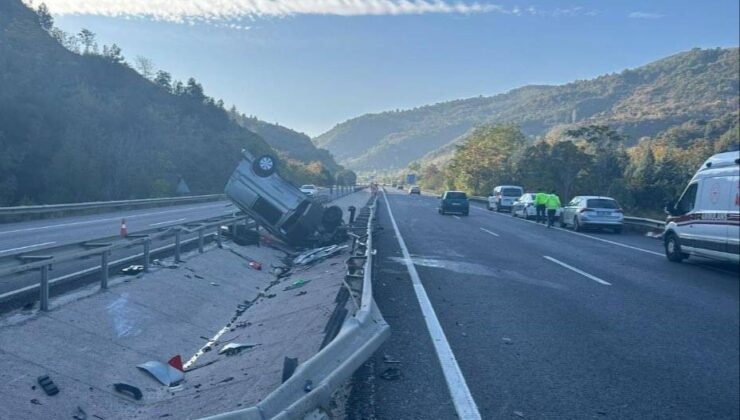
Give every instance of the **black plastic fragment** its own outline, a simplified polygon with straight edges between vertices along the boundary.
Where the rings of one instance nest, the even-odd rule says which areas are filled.
[[[59,393],[59,389],[50,378],[48,375],[43,375],[38,377],[37,381],[47,395],[51,396],[55,395]]]
[[[134,386],[128,384],[122,383],[115,383],[114,386],[115,391],[123,394],[127,394],[136,400],[140,400],[143,396],[143,395],[140,389]]]

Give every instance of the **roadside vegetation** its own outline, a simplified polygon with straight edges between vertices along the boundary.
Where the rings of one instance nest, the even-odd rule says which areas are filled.
[[[447,189],[463,190],[475,195],[488,196],[495,185],[508,184],[522,185],[527,192],[539,190],[555,190],[565,202],[575,195],[601,195],[615,197],[624,208],[632,214],[657,217],[666,203],[676,199],[700,164],[713,154],[737,146],[739,137],[738,116],[736,112],[711,121],[692,121],[668,131],[655,138],[644,138],[636,146],[628,147],[629,139],[606,125],[590,125],[566,130],[554,136],[532,142],[515,125],[488,125],[477,128],[461,145],[457,146],[451,159],[445,164],[430,163],[426,164],[414,163],[393,181],[401,182],[407,173],[418,173],[419,183],[425,189],[437,191]]]

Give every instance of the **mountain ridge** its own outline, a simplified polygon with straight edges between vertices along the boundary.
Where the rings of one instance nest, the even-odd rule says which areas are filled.
[[[636,68],[560,85],[526,85],[494,96],[463,99],[428,105],[398,112],[394,111],[362,115],[346,121],[314,139],[314,143],[329,150],[344,165],[356,170],[397,169],[453,143],[478,125],[494,123],[512,123],[520,126],[525,134],[532,137],[546,136],[552,130],[575,124],[607,124],[613,126],[636,142],[641,137],[652,136],[692,119],[712,119],[737,109],[738,71],[738,47],[710,49],[694,49],[671,55]]]

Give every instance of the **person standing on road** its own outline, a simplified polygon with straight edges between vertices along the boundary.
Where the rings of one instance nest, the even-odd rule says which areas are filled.
[[[547,215],[547,227],[550,228],[552,227],[554,223],[557,210],[561,207],[561,203],[559,198],[553,189],[547,197],[546,201]]]
[[[535,195],[536,219],[536,223],[545,223],[546,219],[546,204],[548,195],[544,192],[537,192]]]

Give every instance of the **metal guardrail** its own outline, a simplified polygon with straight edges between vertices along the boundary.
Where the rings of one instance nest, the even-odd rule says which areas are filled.
[[[318,407],[327,405],[334,391],[352,375],[380,346],[390,336],[390,328],[383,318],[373,299],[372,286],[372,270],[375,251],[373,247],[373,225],[377,206],[373,200],[368,221],[367,236],[364,255],[365,259],[363,278],[363,288],[359,310],[353,316],[346,319],[337,335],[330,343],[311,358],[299,366],[291,377],[255,406],[206,418],[212,420],[234,420],[299,419]],[[307,393],[306,386],[309,380],[314,386]]]
[[[59,282],[60,278],[50,283],[49,272],[53,264],[94,256],[100,256],[100,265],[87,270],[62,277],[67,280],[96,271],[100,271],[100,289],[108,289],[109,267],[112,262],[108,260],[112,251],[137,246],[143,246],[143,252],[132,257],[128,257],[122,260],[133,260],[137,257],[143,259],[143,267],[145,272],[150,270],[150,258],[152,241],[170,236],[174,236],[174,244],[158,248],[153,252],[157,252],[174,247],[174,258],[176,262],[180,262],[180,257],[183,234],[197,233],[199,237],[189,240],[188,243],[197,240],[199,252],[204,252],[204,244],[206,235],[205,230],[215,228],[216,241],[221,246],[221,239],[220,226],[225,225],[234,225],[247,220],[247,216],[226,216],[217,219],[211,218],[200,221],[195,221],[161,230],[155,231],[146,231],[127,235],[125,239],[109,240],[104,239],[83,242],[76,244],[39,250],[32,253],[19,253],[2,257],[5,259],[14,259],[22,262],[18,265],[0,268],[0,278],[14,274],[34,270],[40,270],[39,292],[40,310],[49,311],[49,292],[50,284]],[[29,286],[1,295],[0,301],[10,299],[19,294],[27,292],[37,286]],[[52,255],[61,251],[75,246],[85,248],[82,250]]]
[[[146,199],[125,200],[98,202],[73,203],[44,205],[4,207],[0,207],[0,216],[40,214],[68,211],[81,210],[94,210],[107,208],[124,207],[133,207],[149,205],[178,204],[225,199],[225,194],[214,194],[208,195]]]
[[[663,230],[665,227],[665,222],[657,220],[645,218],[635,217],[629,216],[625,216],[623,223],[626,225],[643,228],[658,230]],[[470,201],[482,203],[488,203],[488,197],[470,196]]]

